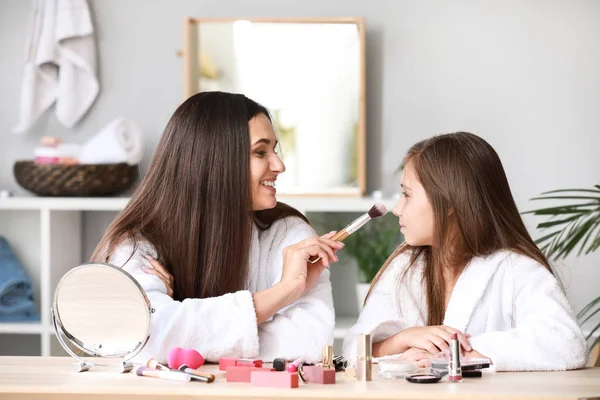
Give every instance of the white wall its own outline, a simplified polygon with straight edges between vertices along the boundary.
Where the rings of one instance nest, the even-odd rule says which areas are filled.
[[[368,180],[370,190],[382,187],[389,193],[396,191],[397,183],[393,173],[407,148],[416,141],[441,132],[468,130],[482,135],[496,148],[502,158],[519,207],[524,210],[534,206],[528,199],[545,190],[569,187],[589,187],[600,180],[600,2],[593,0],[506,0],[501,2],[457,0],[452,2],[441,0],[345,0],[264,0],[246,1],[224,0],[91,0],[98,37],[102,92],[87,118],[72,131],[60,127],[52,114],[36,125],[34,132],[22,137],[14,137],[8,132],[15,123],[30,2],[19,0],[0,0],[0,133],[0,186],[20,192],[12,177],[12,162],[18,158],[27,158],[42,134],[62,135],[68,140],[80,143],[115,116],[133,118],[146,130],[148,154],[143,163],[144,168],[168,118],[182,98],[182,61],[174,55],[182,41],[182,17],[190,16],[365,16],[367,25],[368,87]],[[568,260],[567,285],[576,310],[600,293],[600,256],[600,252],[591,256]],[[535,222],[529,218],[525,221],[531,229]]]

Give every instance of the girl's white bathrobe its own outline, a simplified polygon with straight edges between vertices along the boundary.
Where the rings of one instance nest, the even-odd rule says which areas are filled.
[[[499,251],[487,257],[474,257],[456,282],[448,304],[443,324],[471,335],[470,342],[474,350],[491,359],[498,371],[559,370],[574,369],[584,367],[588,357],[588,350],[581,330],[574,319],[572,310],[562,290],[554,276],[544,267],[530,258],[508,251]],[[355,337],[359,334],[370,334],[374,343],[379,342],[409,327],[426,325],[427,317],[426,296],[422,279],[423,265],[418,261],[408,270],[404,279],[400,281],[409,263],[409,254],[400,254],[389,266],[371,294],[355,325],[344,340],[344,356],[351,361],[356,359]]]
[[[152,267],[144,255],[157,256],[156,251],[147,243],[140,243],[132,257],[132,245],[119,246],[109,259],[109,263],[120,266],[137,280],[145,291],[155,311],[151,316],[151,335],[145,349],[133,360],[145,363],[150,357],[165,361],[171,348],[177,347],[197,349],[206,360],[216,362],[221,357],[260,358],[267,362],[279,356],[288,359],[304,357],[313,362],[320,360],[323,346],[333,342],[333,332],[335,321],[329,270],[324,270],[318,282],[314,288],[293,304],[281,310],[269,320],[258,326],[252,294],[272,287],[281,279],[284,248],[315,235],[315,231],[306,223],[295,216],[276,221],[266,232],[253,227],[249,265],[249,275],[245,290],[217,297],[176,301],[167,295],[166,287],[158,277],[144,272],[141,266]],[[219,251],[229,251],[224,248]]]

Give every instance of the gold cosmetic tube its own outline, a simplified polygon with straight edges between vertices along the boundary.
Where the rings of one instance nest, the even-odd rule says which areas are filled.
[[[356,341],[356,377],[358,381],[371,381],[372,359],[372,355],[371,340],[370,335],[366,334],[362,334],[357,336]]]

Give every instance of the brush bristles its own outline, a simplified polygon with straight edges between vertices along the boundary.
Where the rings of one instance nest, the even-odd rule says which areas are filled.
[[[161,364],[156,360],[157,359],[152,358],[150,359],[149,359],[146,365],[149,369],[158,370],[165,370],[167,371],[171,369],[166,366]]]
[[[376,218],[380,217],[386,214],[387,213],[387,209],[384,205],[380,203],[376,203],[376,204],[372,206],[370,210],[368,212],[369,217],[373,219]]]

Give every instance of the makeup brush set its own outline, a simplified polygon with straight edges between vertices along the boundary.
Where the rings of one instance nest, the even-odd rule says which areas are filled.
[[[203,365],[205,361],[202,355],[193,349],[184,349],[177,347],[169,351],[168,360],[168,365],[162,364],[153,358],[149,359],[145,366],[139,366],[135,371],[138,376],[152,377],[184,382],[195,381],[210,383],[215,380],[215,375],[197,370]]]

